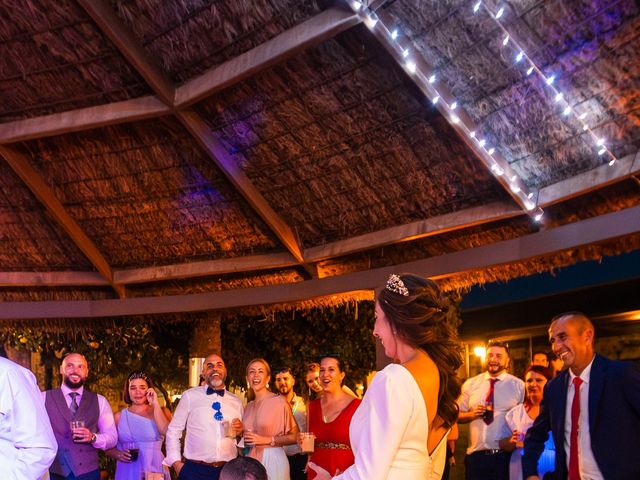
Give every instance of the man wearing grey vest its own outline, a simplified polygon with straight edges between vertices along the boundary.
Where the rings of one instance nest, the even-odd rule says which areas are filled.
[[[117,439],[117,432],[111,407],[105,398],[90,391],[83,386],[88,376],[88,365],[84,356],[77,353],[70,353],[63,360],[60,370],[62,377],[62,384],[60,388],[44,392],[45,404],[58,446],[58,453],[50,469],[50,480],[99,480],[98,449],[106,450],[115,446]],[[71,430],[71,422],[79,422]]]

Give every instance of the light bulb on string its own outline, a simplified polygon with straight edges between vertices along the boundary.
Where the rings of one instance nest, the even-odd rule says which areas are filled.
[[[510,188],[512,192],[517,194],[518,193],[520,192],[520,187],[516,184],[514,183],[510,185]]]
[[[589,128],[588,124],[585,124],[583,127],[583,131],[587,131]]]
[[[596,143],[597,146],[601,146],[604,145],[605,141],[605,139],[603,138],[599,138]]]
[[[615,164],[616,160],[615,158],[611,158],[613,159],[609,161],[608,164],[609,166],[613,166]]]
[[[403,58],[407,58],[408,57],[410,52],[409,49],[410,48],[407,48],[403,50],[402,53]]]
[[[546,77],[546,81],[547,85],[552,85],[554,83],[555,79],[555,75],[552,75],[547,78]]]
[[[409,61],[405,63],[407,70],[411,73],[415,73],[416,71],[417,66],[416,66],[415,62],[411,61]]]
[[[474,5],[473,10],[473,12],[476,13],[478,12],[481,6],[482,2],[480,1],[479,1]]]
[[[503,46],[505,46],[509,43],[510,37],[509,35],[506,35],[503,40],[502,43]]]
[[[480,141],[479,139],[479,145],[480,147],[484,147],[485,143],[486,145],[486,141],[485,139],[481,139]]]
[[[563,94],[561,93],[557,93],[555,96],[555,102],[560,102],[562,100],[563,96]]]
[[[529,211],[533,210],[535,208],[535,204],[531,201],[529,200],[525,200],[524,202],[525,208]]]
[[[377,14],[374,13],[376,12],[370,12],[365,18],[364,22],[369,29],[373,29],[378,22],[378,18]]]
[[[578,117],[580,120],[584,120],[586,118],[587,114],[588,113],[584,112],[583,113],[578,116]]]
[[[489,149],[487,153],[490,155],[493,155],[495,152],[495,147],[494,149],[493,147]]]
[[[502,7],[501,7],[496,14],[496,16],[495,18],[497,19],[501,18],[504,12],[504,8]]]
[[[538,208],[534,216],[534,220],[538,222],[539,222],[542,220],[544,213],[542,209],[540,208]]]
[[[516,60],[516,63],[520,62],[524,57],[524,52],[522,51],[520,51],[516,57],[515,62]]]
[[[436,80],[436,76],[437,75],[433,74],[428,78],[428,82],[431,84],[433,84]]]
[[[526,75],[528,76],[531,75],[534,70],[534,67],[532,66],[526,71]]]
[[[440,99],[440,97],[439,96],[435,96],[432,100],[432,102],[434,105],[437,104]]]
[[[471,131],[469,134],[469,135],[471,138],[475,138],[476,134],[476,132],[475,131]]]
[[[450,106],[451,110],[455,110],[457,107],[458,106],[456,101],[454,101]]]
[[[398,38],[399,32],[398,34],[398,29],[394,29],[391,34],[391,38],[394,40],[396,40]]]
[[[567,106],[563,111],[563,115],[568,116],[570,113],[572,109],[571,106]]]
[[[452,123],[457,124],[461,121],[460,120],[458,116],[454,115],[452,115],[451,118]]]
[[[606,152],[606,148],[604,147],[603,147],[598,151],[598,155],[600,156],[602,155]]]
[[[362,7],[362,3],[359,1],[355,0],[351,2],[352,7],[355,11],[359,11]]]

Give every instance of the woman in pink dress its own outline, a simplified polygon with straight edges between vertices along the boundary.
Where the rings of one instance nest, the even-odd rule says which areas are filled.
[[[250,446],[249,456],[258,460],[264,465],[267,471],[269,480],[290,480],[289,465],[286,455],[282,446],[296,443],[298,429],[290,407],[285,397],[272,393],[267,388],[271,373],[268,363],[263,359],[254,359],[247,365],[247,380],[249,387],[256,399],[249,402],[245,409],[242,421],[243,425],[245,445]]]

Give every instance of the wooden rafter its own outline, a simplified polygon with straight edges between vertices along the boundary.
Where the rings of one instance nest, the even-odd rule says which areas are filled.
[[[187,82],[176,89],[176,106],[181,107],[190,105],[227,87],[243,80],[273,65],[281,62],[312,46],[316,45],[360,23],[361,19],[350,10],[338,7],[330,7],[321,13],[254,48]]]
[[[97,247],[88,237],[77,223],[67,212],[52,190],[44,181],[29,162],[27,158],[13,147],[0,145],[0,154],[27,186],[36,198],[44,205],[47,210],[66,232],[72,240],[85,255],[98,271],[114,289],[122,299],[125,294],[124,287],[114,283],[112,271],[110,266]]]
[[[102,32],[110,39],[126,59],[145,80],[152,89],[164,103],[170,106],[174,105],[175,88],[172,83],[150,57],[146,53],[141,45],[125,25],[118,18],[107,1],[103,0],[77,0],[80,5],[94,21]]]
[[[136,121],[171,114],[171,109],[154,96],[147,96],[130,100],[79,109],[0,124],[0,144],[4,144],[27,141],[40,138],[87,130],[120,123]]]
[[[132,298],[120,300],[18,302],[4,302],[0,311],[0,319],[61,318],[88,318],[201,311],[217,309],[302,301],[322,296],[374,289],[383,283],[391,272],[409,271],[433,278],[441,278],[463,272],[518,262],[586,245],[640,232],[640,205],[631,208],[513,239],[445,255],[398,265],[321,279],[317,279],[291,284],[175,296]]]

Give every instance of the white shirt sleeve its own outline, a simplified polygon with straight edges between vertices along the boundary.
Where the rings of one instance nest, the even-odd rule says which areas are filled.
[[[109,449],[115,446],[118,438],[117,431],[112,410],[110,405],[106,398],[101,395],[97,395],[99,408],[98,431],[96,434],[96,442],[93,444],[94,448],[105,450]]]
[[[57,451],[57,444],[35,378],[31,372],[22,368],[17,369],[11,368],[0,374],[0,478],[10,480],[38,479],[45,473],[53,461]]]
[[[333,478],[343,480],[385,480],[391,467],[392,462],[398,449],[414,408],[412,395],[402,394],[406,387],[402,386],[390,371],[386,370],[376,374],[365,396],[354,417],[358,415],[358,447],[355,453],[355,463],[341,474]]]
[[[469,380],[464,382],[461,390],[461,394],[457,402],[460,412],[468,412],[470,409],[469,399],[470,395]]]
[[[189,395],[185,392],[181,397],[177,407],[169,424],[166,434],[165,444],[166,448],[166,454],[165,463],[171,467],[176,461],[180,461],[182,460],[180,440],[185,429],[189,413]]]

